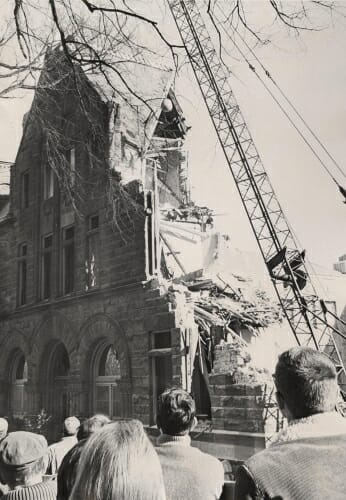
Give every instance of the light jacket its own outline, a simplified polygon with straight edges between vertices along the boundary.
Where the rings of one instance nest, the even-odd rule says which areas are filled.
[[[224,471],[221,462],[214,457],[201,451],[197,448],[191,446],[191,440],[189,436],[170,436],[163,434],[158,439],[156,450],[158,454],[163,471],[163,475],[167,498],[170,500],[218,500],[221,494],[224,482]]]

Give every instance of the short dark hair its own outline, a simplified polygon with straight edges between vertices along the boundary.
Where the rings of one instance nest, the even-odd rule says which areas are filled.
[[[275,372],[275,382],[278,393],[282,396],[288,408],[292,414],[293,418],[303,418],[315,414],[333,410],[337,402],[337,374],[335,366],[329,357],[323,353],[308,347],[294,347],[282,353],[279,357]]]
[[[190,394],[184,390],[179,388],[172,388],[164,391],[160,396],[158,400],[158,407],[157,422],[158,426],[165,434],[172,435],[183,435],[188,433],[193,423],[196,412],[195,404],[194,400]]]

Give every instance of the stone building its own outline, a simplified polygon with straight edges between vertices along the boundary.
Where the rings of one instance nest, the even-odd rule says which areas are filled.
[[[166,386],[178,385],[194,392],[200,417],[212,423],[216,433],[204,433],[200,439],[210,443],[205,448],[221,458],[227,458],[240,445],[239,459],[245,458],[264,445],[267,382],[265,374],[256,372],[246,351],[246,343],[257,329],[279,320],[277,312],[262,294],[247,300],[242,277],[230,276],[226,284],[221,278],[218,263],[228,239],[214,232],[212,212],[205,207],[198,207],[190,200],[184,141],[188,128],[173,89],[171,71],[140,66],[125,73],[127,85],[106,75],[67,65],[62,53],[56,50],[48,55],[31,108],[23,120],[23,135],[11,174],[10,193],[0,198],[0,412],[12,419],[21,419],[25,415],[37,415],[43,408],[50,416],[48,438],[56,435],[64,417],[73,414],[83,417],[99,411],[113,417],[134,416],[150,426],[155,423],[157,397]]]
[[[161,297],[158,284],[154,285],[149,280],[157,274],[156,222],[159,191],[168,194],[179,206],[187,195],[185,183],[180,174],[184,160],[181,150],[186,128],[182,112],[171,89],[172,72],[152,69],[136,75],[142,99],[119,92],[92,73],[87,76],[77,67],[72,73],[59,50],[48,55],[31,108],[23,123],[23,135],[11,174],[10,195],[1,198],[0,327],[0,407],[3,414],[14,417],[38,413],[43,407],[57,424],[69,414],[88,415],[97,411],[116,417],[134,415],[148,424],[155,419],[155,397],[164,384],[181,383],[180,329],[170,303]],[[165,154],[161,175],[154,172],[156,160],[145,160],[145,153],[154,142],[169,149]],[[153,90],[144,94],[149,85]]]

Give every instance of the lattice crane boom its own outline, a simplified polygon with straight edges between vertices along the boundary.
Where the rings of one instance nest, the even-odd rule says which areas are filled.
[[[319,299],[304,262],[305,253],[299,249],[262,163],[260,157],[231,88],[229,81],[229,73],[216,51],[211,38],[195,0],[167,0],[213,123],[246,212],[282,307],[295,337],[299,345],[308,345],[324,351],[332,358],[337,368],[340,386],[346,384],[345,368],[331,328],[325,320]]]

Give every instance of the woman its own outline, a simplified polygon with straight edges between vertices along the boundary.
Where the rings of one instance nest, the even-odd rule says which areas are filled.
[[[69,500],[166,500],[161,468],[158,457],[154,448],[147,436],[141,423],[136,420],[121,420],[105,426],[102,430],[90,437],[82,452],[78,468],[76,481]]]

